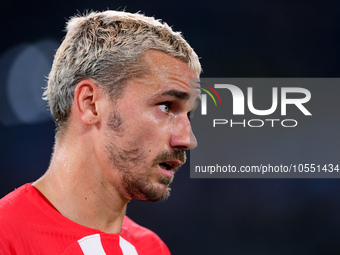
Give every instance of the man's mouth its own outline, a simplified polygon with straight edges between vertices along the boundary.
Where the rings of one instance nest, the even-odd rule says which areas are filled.
[[[162,171],[164,176],[172,178],[174,175],[178,170],[180,166],[184,164],[186,160],[186,156],[185,151],[179,150],[173,150],[175,151],[167,152],[162,152],[155,158],[154,162],[154,166],[158,165],[160,170]]]
[[[180,166],[184,163],[183,162],[179,160],[170,160],[172,161],[167,161],[159,163],[159,165],[162,169],[176,171],[179,167]]]
[[[164,162],[159,164],[161,167],[162,168],[167,170],[171,170],[173,167],[173,163],[168,162]]]

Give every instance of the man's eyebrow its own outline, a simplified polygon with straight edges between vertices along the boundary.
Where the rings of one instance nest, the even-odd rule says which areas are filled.
[[[177,90],[167,90],[169,91],[165,91],[155,95],[155,99],[156,98],[164,96],[171,96],[177,98],[181,100],[185,100],[184,101],[189,99],[190,97],[189,93]]]

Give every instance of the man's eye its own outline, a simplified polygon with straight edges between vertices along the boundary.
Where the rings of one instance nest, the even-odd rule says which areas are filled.
[[[166,103],[159,104],[158,106],[161,110],[162,111],[165,113],[169,113],[170,107],[170,103],[168,102],[164,102]]]

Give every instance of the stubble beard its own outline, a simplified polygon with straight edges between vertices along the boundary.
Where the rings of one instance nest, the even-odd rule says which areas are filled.
[[[159,176],[157,182],[159,183],[154,183],[154,169],[157,169],[160,162],[172,159],[179,159],[185,163],[186,158],[185,151],[179,150],[174,150],[170,152],[165,151],[161,151],[151,163],[147,161],[146,153],[137,141],[130,144],[123,148],[121,148],[115,145],[114,140],[124,136],[124,129],[123,120],[120,114],[114,111],[110,115],[108,121],[108,140],[110,141],[106,147],[107,154],[110,161],[112,162],[113,168],[119,171],[121,185],[125,194],[131,199],[156,202],[166,200],[170,195],[171,188],[168,186],[172,183],[173,178],[163,176]]]

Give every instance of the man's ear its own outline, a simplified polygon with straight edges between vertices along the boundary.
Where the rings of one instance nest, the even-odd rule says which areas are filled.
[[[94,81],[90,80],[83,80],[78,83],[75,89],[74,96],[74,102],[75,110],[81,121],[86,125],[91,125],[95,124],[99,122],[98,106],[98,102],[100,93],[98,85]]]

